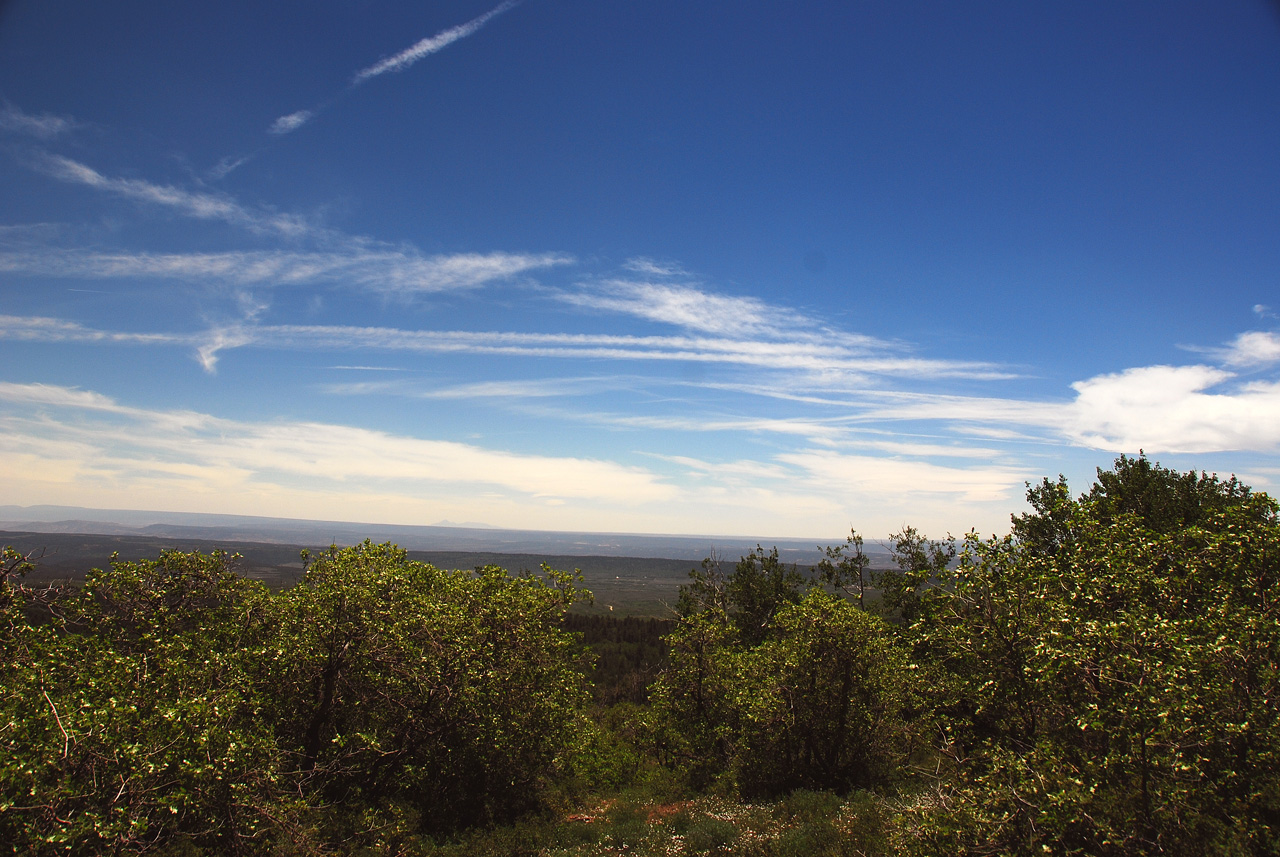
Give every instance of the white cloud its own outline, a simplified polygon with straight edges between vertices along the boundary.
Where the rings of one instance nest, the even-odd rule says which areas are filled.
[[[289,133],[306,123],[314,116],[313,112],[309,110],[301,110],[277,118],[268,130],[270,134],[281,135]]]
[[[961,377],[987,379],[1009,377],[988,364],[860,356],[842,348],[811,343],[761,342],[710,338],[484,331],[403,330],[398,328],[309,325],[241,326],[237,330],[236,344],[297,350],[352,349],[425,353],[457,353],[544,358],[719,363],[781,371],[834,372],[929,378]],[[225,254],[166,256],[41,256],[32,258],[0,253],[0,270],[88,276],[214,277],[240,284],[289,285],[319,281],[352,281],[373,288],[408,279],[418,292],[463,288],[540,267],[564,263],[563,256],[526,257],[497,254],[479,263],[450,257],[405,265],[420,277],[415,282],[394,266],[403,261],[399,256],[390,261],[369,253],[360,267],[355,259],[336,260],[313,254]],[[141,335],[93,331],[74,324],[62,330],[52,318],[28,322],[12,318],[8,326],[0,325],[0,336],[87,341],[142,341]],[[190,341],[190,335],[153,334],[158,345]]]
[[[661,262],[644,257],[635,257],[624,262],[623,267],[632,272],[648,276],[670,277],[677,276],[688,276],[688,272],[677,264],[669,262]]]
[[[101,279],[149,277],[212,280],[234,285],[291,286],[329,282],[404,295],[470,288],[543,268],[571,264],[572,258],[562,254],[467,253],[424,257],[414,250],[356,246],[345,251],[325,252],[267,251],[237,251],[218,253],[111,253],[43,248],[37,251],[0,252],[0,271],[41,275]]]
[[[651,454],[653,458],[671,462],[686,468],[693,474],[700,477],[709,476],[723,482],[758,482],[762,480],[784,480],[792,476],[792,471],[776,464],[750,460],[740,460],[724,462],[712,462],[687,456]]]
[[[1000,451],[990,447],[977,447],[895,440],[873,440],[862,437],[854,437],[845,441],[842,446],[874,450],[888,453],[892,455],[937,458],[969,458],[991,460],[998,459],[1001,455]]]
[[[322,392],[334,395],[398,395],[402,396],[409,395],[412,389],[406,382],[399,380],[344,382],[324,384],[319,387]]]
[[[651,470],[597,459],[512,453],[471,444],[402,436],[358,427],[300,421],[248,422],[188,411],[165,411],[126,406],[94,392],[44,385],[0,384],[0,467],[12,475],[6,487],[26,501],[110,505],[121,495],[146,496],[149,504],[176,510],[233,512],[349,520],[405,522],[459,514],[508,526],[616,531],[741,533],[836,537],[852,523],[867,533],[888,533],[907,519],[934,531],[955,518],[957,502],[975,503],[983,526],[1006,519],[1008,495],[1026,474],[1005,467],[959,468],[909,461],[891,461],[813,449],[756,460],[709,461],[690,456],[650,455],[680,470],[664,477]]]
[[[575,292],[558,292],[555,297],[572,305],[625,314],[686,329],[705,336],[693,338],[667,337],[634,337],[634,343],[668,342],[681,353],[649,353],[647,358],[735,363],[810,373],[810,388],[846,385],[861,376],[888,375],[928,378],[958,377],[987,380],[1009,379],[1016,375],[1003,367],[987,362],[935,360],[910,356],[905,345],[833,328],[792,309],[752,297],[715,294],[689,285],[612,279],[592,283]],[[604,353],[591,355],[602,357],[619,356]]]
[[[663,416],[596,413],[577,416],[592,422],[611,426],[689,432],[722,432],[726,431],[781,434],[802,437],[814,440],[833,439],[842,436],[844,432],[840,428],[820,419],[710,416],[704,413],[686,416]]]
[[[474,34],[494,18],[515,7],[522,0],[506,0],[497,7],[465,23],[445,30],[432,36],[422,39],[408,48],[361,70],[354,75],[348,88],[358,87],[373,78],[384,74],[403,71],[424,58],[438,52],[453,43]],[[278,136],[286,135],[314,119],[324,109],[322,105],[309,110],[305,109],[278,117],[268,129],[268,133]],[[215,170],[215,175],[225,175],[248,159],[243,158],[233,163],[219,165]]]
[[[554,358],[722,363],[778,370],[820,371],[898,375],[927,378],[962,377],[986,379],[1009,376],[988,364],[940,361],[911,358],[863,357],[842,348],[812,343],[763,342],[701,337],[546,333],[522,333],[498,331],[415,331],[378,327],[310,326],[255,327],[255,344],[264,347],[291,348],[352,348],[429,353],[462,353]]]
[[[36,162],[50,176],[66,182],[79,184],[127,198],[174,209],[189,217],[206,220],[218,220],[242,227],[256,233],[272,233],[291,238],[303,237],[316,231],[305,220],[297,216],[263,211],[250,211],[225,195],[194,192],[137,179],[113,178],[105,176],[83,163],[59,155],[45,155]]]
[[[420,390],[413,395],[427,399],[507,399],[555,398],[580,395],[589,392],[612,388],[616,382],[616,377],[592,377],[548,378],[533,380],[500,380],[479,382],[427,390]]]
[[[47,114],[31,115],[11,105],[5,105],[0,111],[0,129],[7,131],[25,134],[44,140],[51,139],[76,128],[79,124],[70,118]]]
[[[217,180],[221,180],[241,166],[253,159],[256,153],[236,157],[232,156],[225,156],[207,172],[210,179]]]
[[[327,368],[336,370],[359,371],[388,372],[404,372],[408,371],[405,367],[391,366],[351,365],[335,365]]]
[[[604,280],[583,291],[562,293],[560,299],[578,306],[627,314],[653,321],[711,334],[774,339],[794,339],[798,335],[807,340],[821,337],[822,331],[814,330],[812,323],[792,310],[751,297],[714,294],[686,285],[618,280]],[[857,343],[867,345],[883,345],[870,337],[854,337]]]
[[[617,378],[603,376],[566,378],[549,378],[533,380],[499,380],[470,383],[437,388],[424,388],[421,384],[403,380],[352,382],[322,385],[323,392],[342,395],[389,394],[406,397],[433,400],[524,399],[555,398],[580,395],[596,390],[611,389]]]
[[[176,474],[225,487],[229,473],[237,491],[250,491],[259,483],[280,488],[332,490],[346,483],[368,490],[411,494],[463,489],[479,492],[487,487],[527,498],[555,498],[580,501],[604,500],[624,507],[670,499],[676,490],[643,469],[593,459],[519,454],[460,443],[403,436],[351,426],[305,422],[251,423],[183,411],[159,411],[123,406],[97,393],[56,386],[0,383],[4,436],[0,449],[5,455],[49,456],[51,443],[65,448],[59,466],[68,471],[110,474],[120,492],[127,493],[136,481]],[[53,421],[37,411],[52,408],[59,412]]]
[[[205,334],[204,341],[197,347],[196,352],[197,359],[206,372],[214,375],[219,357],[219,353],[224,350],[249,344],[253,339],[240,327],[225,327],[210,330]]]
[[[23,341],[153,345],[191,344],[194,340],[192,336],[184,334],[152,333],[139,333],[99,330],[85,327],[77,323],[53,318],[33,316],[27,317],[0,315],[0,338]]]
[[[1011,398],[958,396],[866,389],[844,400],[826,399],[818,404],[844,409],[836,417],[782,419],[712,415],[586,414],[579,417],[614,426],[679,431],[734,431],[791,434],[826,443],[854,444],[890,453],[932,457],[977,457],[980,453],[967,447],[856,438],[848,434],[850,426],[911,421],[942,421],[965,433],[1016,440],[1065,441],[1079,446],[1116,451],[1197,452],[1236,450],[1270,451],[1280,447],[1280,382],[1263,380],[1240,384],[1228,370],[1199,365],[1140,367],[1076,382],[1074,401],[1038,402]],[[76,323],[43,317],[0,316],[0,337],[14,340],[193,347],[204,368],[212,373],[222,350],[239,347],[314,350],[372,350],[429,354],[466,354],[573,359],[712,361],[780,371],[846,368],[854,372],[935,377],[964,368],[917,361],[852,357],[802,344],[754,343],[693,337],[637,337],[620,335],[411,330],[365,327],[236,324],[194,334],[142,333],[95,330]],[[604,378],[580,378],[570,385],[562,379],[480,382],[432,390],[403,386],[337,386],[331,392],[353,393],[388,392],[430,398],[540,398],[610,387]],[[1034,437],[1012,431],[1014,427],[1037,430]]]
[[[1274,332],[1252,331],[1239,334],[1227,348],[1220,352],[1223,362],[1231,366],[1247,367],[1264,365],[1280,361],[1280,333]]]
[[[1023,490],[1024,482],[1035,475],[1023,467],[989,465],[982,467],[950,467],[917,460],[846,454],[830,450],[806,450],[777,456],[778,460],[801,469],[807,473],[809,479],[854,497],[861,495],[898,497],[902,499],[933,495],[941,495],[965,502],[1010,502]]]
[[[866,422],[924,420],[960,423],[1032,426],[1047,429],[1059,429],[1066,420],[1068,403],[1038,402],[1008,398],[867,390],[861,398],[869,404],[857,412],[857,419]]]
[[[359,85],[374,77],[387,73],[403,71],[422,59],[441,50],[451,44],[475,33],[491,20],[518,5],[519,0],[507,0],[495,8],[465,23],[445,30],[419,41],[410,47],[390,57],[384,59],[358,72],[352,80],[353,85]]]
[[[1145,367],[1099,376],[1072,385],[1078,394],[1066,432],[1079,443],[1101,449],[1131,452],[1140,448],[1148,452],[1190,453],[1231,450],[1274,450],[1280,447],[1280,382],[1259,381],[1216,392],[1208,392],[1234,379],[1232,373],[1206,365]]]
[[[36,406],[45,405],[59,407],[127,413],[128,409],[118,405],[112,399],[97,393],[55,385],[39,384],[19,384],[7,382],[0,382],[0,401],[18,404]]]

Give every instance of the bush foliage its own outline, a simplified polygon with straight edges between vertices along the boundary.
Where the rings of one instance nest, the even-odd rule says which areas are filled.
[[[1280,506],[1235,480],[1168,470],[1145,459],[1122,457],[1077,499],[1062,479],[1027,487],[1032,512],[1015,517],[1008,537],[931,540],[909,527],[891,538],[894,569],[871,569],[856,532],[807,574],[760,547],[727,571],[711,557],[681,590],[674,625],[576,623],[613,659],[611,692],[591,708],[590,659],[563,613],[582,594],[571,574],[511,575],[496,567],[449,572],[413,562],[395,546],[365,544],[308,557],[304,581],[278,594],[236,573],[231,555],[165,552],[156,561],[113,562],[76,589],[40,589],[24,583],[27,559],[6,548],[0,572],[0,841],[13,854],[556,853],[587,848],[648,852],[1019,855],[1278,855],[1280,846]],[[662,805],[702,792],[704,801],[778,798],[773,815],[739,804],[742,822],[644,806],[634,795],[645,790]],[[621,792],[632,795],[590,821],[538,822],[532,810],[565,810]],[[667,658],[647,692],[636,685],[665,648]]]
[[[508,819],[535,806],[580,741],[588,696],[580,649],[560,627],[561,612],[578,596],[570,577],[549,570],[546,577],[511,577],[497,567],[451,573],[411,561],[395,547],[367,543],[314,557],[303,582],[278,596],[232,571],[230,556],[166,553],[156,561],[118,562],[91,576],[81,591],[44,595],[45,616],[30,619],[39,599],[15,580],[21,564],[12,555],[3,595],[4,674],[0,677],[0,839],[18,853],[140,853],[178,841],[220,852],[317,850],[333,840],[390,847],[396,837]]]
[[[948,678],[951,701],[939,750],[949,762],[946,809],[934,813],[926,826],[932,846],[956,853],[1161,854],[1275,854],[1280,852],[1280,695],[1280,532],[1275,501],[1231,481],[1168,471],[1143,459],[1121,458],[1087,495],[1072,501],[1064,483],[1045,483],[1029,492],[1035,512],[1015,520],[1014,534],[1002,539],[967,538],[959,567],[947,587],[930,592],[926,612],[910,633],[938,657]]]

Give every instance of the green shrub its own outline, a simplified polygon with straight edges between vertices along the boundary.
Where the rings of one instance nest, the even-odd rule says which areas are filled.
[[[771,853],[777,857],[842,857],[847,854],[853,855],[851,847],[839,830],[829,821],[807,821],[782,832],[772,845]]]
[[[910,718],[921,702],[904,650],[884,621],[819,588],[811,588],[799,602],[780,605],[760,643],[744,645],[724,612],[709,610],[684,619],[670,637],[670,668],[660,677],[653,690],[654,710],[667,725],[664,749],[668,759],[704,789],[727,772],[743,795],[774,795],[799,788],[843,790],[892,782],[913,747],[919,727]]]
[[[954,676],[955,703],[946,714],[941,753],[952,764],[939,787],[946,805],[919,811],[921,852],[1126,855],[1280,854],[1280,589],[1280,530],[1276,502],[1233,481],[1167,471],[1144,460],[1122,459],[1088,496],[1073,502],[1064,484],[1045,483],[1029,493],[1037,514],[1019,519],[1013,537],[983,541],[971,534],[951,586],[936,591],[917,633]]]
[[[538,806],[584,740],[588,695],[579,645],[561,628],[560,615],[577,595],[567,575],[513,577],[494,567],[451,573],[412,561],[394,546],[366,544],[330,550],[310,564],[304,582],[277,596],[233,571],[231,556],[165,552],[155,561],[120,562],[90,575],[81,591],[64,593],[42,613],[30,610],[32,594],[11,580],[18,568],[6,553],[0,591],[0,780],[0,840],[18,853],[90,854],[192,849],[228,853],[300,853],[342,840],[348,850],[405,851],[423,830],[443,831],[510,818]]]
[[[829,820],[839,815],[842,804],[841,797],[831,792],[798,789],[782,798],[776,805],[775,812],[782,820],[803,822]]]
[[[738,829],[731,823],[717,818],[705,817],[692,822],[687,828],[684,837],[687,848],[694,853],[705,853],[731,845],[738,837]]]

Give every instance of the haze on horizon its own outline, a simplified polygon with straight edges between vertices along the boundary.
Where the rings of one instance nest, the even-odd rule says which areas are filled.
[[[851,526],[877,539],[911,523],[930,535],[1005,532],[1028,482],[1065,473],[1079,492],[1120,453],[1144,452],[1169,467],[1233,474],[1274,495],[1280,478],[1280,13],[1264,0],[1207,5],[985,2],[954,9],[932,4],[482,2],[315,4],[308,11],[251,3],[61,7],[15,0],[0,11],[0,458],[7,502],[409,524],[454,519],[510,529],[843,538]]]

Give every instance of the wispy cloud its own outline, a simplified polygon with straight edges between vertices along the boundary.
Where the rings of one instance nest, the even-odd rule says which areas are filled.
[[[463,24],[442,31],[432,36],[423,39],[406,49],[390,57],[384,59],[356,73],[351,83],[358,85],[383,74],[403,71],[424,58],[441,50],[451,44],[475,33],[496,17],[519,5],[520,0],[507,0],[495,8]]]
[[[240,156],[227,156],[220,159],[218,163],[208,170],[208,177],[213,180],[221,180],[244,164],[252,160],[256,153],[251,153]]]
[[[75,457],[74,468],[108,476],[125,492],[136,481],[146,481],[166,473],[184,483],[209,477],[215,486],[230,474],[239,491],[249,493],[273,484],[330,488],[360,485],[359,491],[377,490],[429,494],[448,486],[468,486],[482,493],[485,486],[520,497],[601,500],[626,506],[672,498],[676,490],[645,469],[585,458],[526,455],[448,441],[425,439],[342,425],[305,422],[246,423],[188,411],[169,411],[127,407],[97,393],[55,385],[0,383],[0,424],[4,428],[0,452],[10,457],[23,453],[47,454],[48,443],[64,444],[64,454]],[[67,413],[53,424],[30,408],[55,408]]]
[[[1260,380],[1242,384],[1227,369],[1197,365],[1140,367],[1074,382],[1075,398],[1052,402],[869,389],[843,402],[838,417],[782,419],[709,415],[593,414],[590,419],[615,426],[680,431],[752,431],[803,436],[815,441],[851,442],[890,453],[934,456],[969,455],[944,446],[925,448],[901,443],[851,440],[846,429],[859,424],[930,421],[992,429],[1033,428],[1042,436],[1100,450],[1184,453],[1236,450],[1270,451],[1280,448],[1280,381]],[[926,377],[945,374],[936,366],[854,357],[837,358],[776,343],[756,343],[741,351],[733,341],[672,337],[458,331],[416,331],[379,327],[364,327],[234,324],[196,333],[145,333],[98,330],[54,318],[0,316],[0,338],[30,341],[191,347],[205,370],[213,371],[222,352],[240,347],[311,350],[371,350],[396,352],[580,359],[717,361],[778,370],[841,367],[861,372]],[[486,381],[431,390],[387,384],[334,387],[331,392],[356,393],[387,392],[431,398],[537,398],[611,386],[597,377],[573,380]]]
[[[844,447],[872,450],[898,456],[941,458],[966,458],[993,461],[999,459],[1002,454],[999,450],[989,447],[979,447],[896,440],[878,440],[861,437],[851,436],[840,445]]]
[[[794,339],[797,331],[807,338],[819,336],[805,317],[789,308],[771,304],[753,297],[716,294],[688,285],[614,279],[594,283],[579,291],[560,293],[560,299],[576,306],[625,314],[687,329],[720,335]],[[868,344],[876,343],[871,337],[859,338]]]
[[[699,476],[711,476],[722,481],[737,481],[782,480],[791,476],[792,472],[785,467],[775,464],[747,459],[721,462],[714,462],[687,456],[652,454],[651,457],[676,464]]]
[[[248,208],[227,195],[199,192],[130,178],[108,177],[85,164],[62,156],[43,154],[35,162],[47,174],[59,180],[170,209],[199,220],[217,220],[245,228],[251,232],[298,240],[323,249],[315,251],[288,250],[234,251],[218,253],[161,253],[97,252],[28,245],[23,249],[0,251],[0,270],[44,275],[95,278],[145,277],[217,280],[234,285],[296,285],[317,282],[337,282],[377,291],[406,295],[472,287],[542,268],[573,264],[575,260],[566,254],[470,253],[424,256],[413,248],[345,234],[312,223],[297,215]]]
[[[986,519],[998,522],[1027,474],[1007,466],[959,467],[848,455],[828,450],[801,450],[762,460],[707,461],[691,455],[641,454],[672,467],[640,467],[578,456],[528,455],[467,443],[408,436],[329,422],[232,420],[194,411],[135,408],[93,391],[50,385],[0,383],[0,466],[13,475],[8,487],[31,502],[45,502],[74,488],[79,503],[109,506],[121,495],[143,493],[151,504],[175,510],[278,514],[281,507],[300,517],[409,523],[460,514],[510,526],[673,532],[776,533],[837,535],[855,521],[863,531],[888,532],[901,524],[901,514],[926,527],[948,518],[957,499],[1001,507]]]
[[[701,414],[695,416],[669,415],[662,416],[594,413],[578,417],[601,425],[685,432],[735,432],[768,433],[803,437],[813,440],[834,439],[843,435],[843,431],[836,423],[840,421],[808,418],[776,418],[721,416]]]
[[[351,371],[393,372],[404,372],[408,371],[405,367],[393,366],[350,365],[335,365],[327,368],[336,370]]]
[[[778,370],[827,371],[930,378],[963,377],[983,379],[1010,377],[1008,373],[990,364],[890,356],[867,356],[829,344],[743,341],[733,338],[471,331],[408,330],[380,327],[280,325],[255,328],[255,344],[261,347],[363,349],[428,353],[461,353],[556,358],[722,363]]]
[[[881,496],[895,492],[916,496],[932,494],[946,496],[966,502],[1007,502],[1016,498],[1023,488],[1023,482],[1037,475],[1026,468],[994,465],[967,467],[942,466],[925,461],[845,454],[836,451],[821,449],[779,455],[777,460],[804,470],[808,480],[855,494],[864,493]]]
[[[646,276],[669,277],[687,277],[689,273],[679,265],[673,262],[663,262],[645,257],[635,257],[624,261],[623,266],[626,270]]]
[[[1012,428],[1034,429],[1039,438],[1054,438],[1077,446],[1114,452],[1199,453],[1245,450],[1268,452],[1280,449],[1280,382],[1264,380],[1241,383],[1233,372],[1209,365],[1137,367],[1072,383],[1075,397],[1056,402],[1035,402],[1011,398],[958,396],[893,392],[866,393],[868,400],[881,399],[879,404],[858,411],[856,420],[869,423],[889,421],[940,421],[974,434],[1003,439],[1032,440]]]
[[[1010,376],[989,364],[892,357],[863,356],[836,347],[802,343],[739,341],[735,339],[493,331],[406,330],[397,328],[312,325],[245,325],[237,331],[236,343],[264,348],[300,350],[363,350],[418,353],[496,355],[518,357],[713,363],[746,366],[778,371],[839,372],[934,379],[954,377],[996,379]],[[99,261],[102,267],[92,268],[100,276],[176,276],[179,272],[190,278],[208,269],[183,256],[181,265],[171,265],[164,257],[145,260],[154,264],[139,264],[139,257],[129,257],[122,263],[112,257]],[[300,282],[335,276],[330,270],[304,267],[305,276],[288,277],[271,265],[265,271],[254,269],[253,277],[220,259],[205,260],[214,273],[243,282]],[[523,261],[497,267],[498,274],[485,265],[463,278],[448,265],[430,281],[436,290],[474,284],[553,262]],[[74,265],[74,260],[57,260],[57,270],[44,269],[44,273],[88,273]],[[9,256],[0,253],[0,270],[31,270]],[[97,341],[108,342],[114,334],[97,330]],[[89,337],[88,330],[78,329],[75,336]]]
[[[794,353],[804,352],[813,372],[832,371],[830,381],[847,382],[854,360],[863,358],[868,372],[894,372],[889,365],[901,366],[907,375],[956,370],[964,377],[1008,378],[1014,375],[1006,368],[979,362],[949,362],[950,369],[942,369],[942,362],[911,358],[909,346],[836,327],[793,308],[751,296],[717,293],[693,284],[619,279],[605,279],[581,284],[577,290],[555,292],[556,298],[572,305],[595,310],[619,313],[717,338],[738,351],[789,349]],[[630,260],[633,267],[642,268],[649,263]]]
[[[465,23],[442,31],[432,36],[424,38],[396,54],[385,58],[355,73],[349,85],[348,90],[362,85],[373,78],[386,74],[404,71],[424,58],[440,51],[451,44],[474,34],[495,18],[518,5],[522,0],[506,0],[497,7]],[[326,108],[327,104],[301,110],[278,117],[268,129],[269,134],[281,136],[291,133],[314,119]],[[238,161],[227,168],[227,172],[239,165]]]
[[[107,177],[85,164],[62,156],[45,154],[35,162],[47,174],[62,181],[79,184],[126,198],[173,209],[189,217],[204,220],[216,220],[242,227],[259,234],[271,233],[291,238],[299,238],[314,232],[314,228],[303,219],[295,215],[249,210],[225,195],[195,192],[138,179]]]
[[[243,327],[237,326],[215,328],[205,333],[202,337],[202,341],[196,349],[197,360],[207,373],[211,374],[215,373],[220,354],[224,350],[235,348],[248,344],[252,341],[252,337],[246,333]]]
[[[104,331],[86,327],[78,323],[45,317],[23,317],[0,315],[0,339],[31,342],[183,347],[193,348],[196,359],[207,373],[214,374],[220,351],[247,344],[250,339],[233,326],[186,334]]]
[[[1234,341],[1218,353],[1225,364],[1243,367],[1260,366],[1280,362],[1280,332],[1249,331],[1239,334]]]
[[[197,341],[192,335],[165,333],[142,333],[98,330],[86,327],[78,323],[48,317],[0,315],[0,338],[19,341],[151,345],[189,345]]]
[[[237,251],[220,253],[110,253],[42,248],[38,250],[0,252],[0,271],[50,276],[71,276],[93,279],[137,278],[177,278],[216,281],[233,285],[292,286],[326,282],[403,295],[470,288],[543,268],[572,264],[573,258],[562,254],[467,253],[426,257],[409,248],[394,249],[354,245],[337,252]]]
[[[78,127],[78,123],[67,117],[48,114],[35,115],[26,113],[12,105],[6,104],[0,109],[0,130],[28,135],[42,140],[50,140]]]
[[[278,117],[269,129],[269,133],[277,135],[286,134],[300,127],[312,118],[314,114],[312,110],[300,110],[293,113]]]
[[[1052,430],[1061,428],[1068,416],[1066,410],[1069,403],[1065,400],[1057,402],[1031,401],[993,396],[975,396],[883,390],[866,392],[859,399],[868,405],[858,411],[858,419],[865,422],[898,421],[937,421],[955,424],[1026,426]]]
[[[345,382],[323,385],[321,389],[327,393],[339,395],[390,395],[431,400],[523,400],[574,396],[611,388],[614,382],[612,377],[582,377],[578,378],[549,378],[533,380],[495,380],[433,388],[425,387],[419,382],[401,379],[391,380]]]
[[[118,413],[129,413],[131,409],[120,405],[110,398],[94,392],[61,386],[36,383],[32,384],[20,384],[8,382],[0,382],[0,401],[28,406],[41,405]]]

